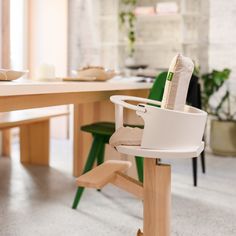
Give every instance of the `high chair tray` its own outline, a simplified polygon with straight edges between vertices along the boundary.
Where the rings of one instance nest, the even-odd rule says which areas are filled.
[[[191,158],[199,156],[202,151],[203,151],[204,147],[204,142],[201,142],[200,146],[190,149],[167,150],[160,150],[146,149],[142,148],[139,146],[126,146],[120,145],[122,146],[117,146],[116,148],[119,153],[121,153],[134,156],[141,156],[145,158],[154,158],[158,159],[169,158]]]

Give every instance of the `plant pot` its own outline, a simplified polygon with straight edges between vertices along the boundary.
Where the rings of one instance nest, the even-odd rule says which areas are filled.
[[[217,155],[228,156],[236,156],[236,122],[232,121],[225,121],[213,120],[211,121],[210,140],[210,146],[212,150],[213,153]]]

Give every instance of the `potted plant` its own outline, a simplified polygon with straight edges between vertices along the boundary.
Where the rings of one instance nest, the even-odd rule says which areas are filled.
[[[230,91],[229,84],[228,80],[231,72],[229,69],[225,69],[221,71],[214,70],[210,73],[205,74],[201,76],[202,84],[203,82],[202,99],[203,107],[208,113],[212,117],[211,121],[210,134],[210,146],[214,154],[226,156],[236,156],[236,112],[234,109],[235,103],[232,102],[234,98]]]

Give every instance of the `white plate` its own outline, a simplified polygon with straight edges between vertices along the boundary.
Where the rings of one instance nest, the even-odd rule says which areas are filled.
[[[92,80],[92,77],[94,80],[101,81],[105,81],[110,79],[116,75],[115,71],[107,69],[105,69],[102,67],[88,67],[86,68],[77,70],[73,70],[72,73],[76,75],[74,76],[83,80]]]
[[[21,77],[27,73],[29,71],[20,71],[10,70],[4,69],[0,69],[0,81],[10,81],[15,80]]]
[[[67,78],[63,78],[64,81],[95,81],[96,79],[96,77],[83,77],[79,78],[73,77],[69,77]]]

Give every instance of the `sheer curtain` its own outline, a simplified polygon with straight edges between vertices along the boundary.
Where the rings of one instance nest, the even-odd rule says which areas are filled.
[[[1,61],[1,68],[9,68],[10,66],[10,31],[9,27],[10,21],[10,1],[8,0],[3,0],[1,1],[0,2],[0,14],[1,18],[0,23],[0,29],[1,27],[0,35],[1,41],[0,39],[1,45],[0,43]],[[10,131],[8,130],[4,130],[0,135],[0,153],[4,156],[10,156]]]
[[[26,53],[27,55],[26,48],[27,35],[26,30],[26,0],[10,0],[10,33],[11,37],[10,42],[10,59],[11,67],[12,69],[21,70],[27,69],[26,66]]]

